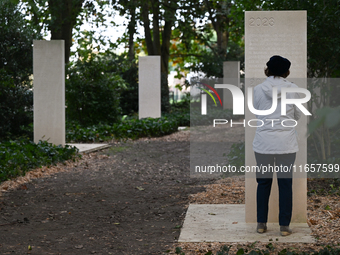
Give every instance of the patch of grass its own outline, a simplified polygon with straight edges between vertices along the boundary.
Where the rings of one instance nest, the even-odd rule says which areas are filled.
[[[126,146],[118,146],[116,147],[112,147],[107,150],[106,153],[108,156],[113,155],[117,153],[125,151],[128,147]]]

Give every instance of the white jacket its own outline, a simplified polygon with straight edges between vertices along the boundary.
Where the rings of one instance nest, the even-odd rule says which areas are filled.
[[[297,135],[294,127],[285,127],[281,124],[283,120],[290,119],[298,120],[301,115],[301,111],[294,105],[288,104],[286,108],[286,116],[281,116],[281,88],[286,87],[292,87],[297,88],[297,85],[294,84],[281,77],[270,76],[265,81],[254,88],[254,108],[258,110],[266,110],[271,108],[272,104],[272,90],[274,86],[277,87],[278,100],[276,109],[272,114],[266,115],[256,115],[256,118],[263,121],[264,125],[259,127],[263,122],[258,121],[257,128],[253,144],[253,150],[258,153],[265,154],[284,154],[297,152],[298,148]],[[298,93],[287,93],[287,98],[299,98]],[[292,121],[285,121],[284,126],[293,126],[296,124]],[[268,120],[269,119],[278,119],[274,121]]]

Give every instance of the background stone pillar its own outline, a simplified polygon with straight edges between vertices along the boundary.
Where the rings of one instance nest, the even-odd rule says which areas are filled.
[[[65,49],[64,44],[64,40],[42,41],[34,40],[33,53],[34,96],[34,142],[36,143],[40,140],[45,140],[56,145],[65,145],[65,66],[64,53]]]
[[[280,55],[287,58],[291,61],[290,75],[287,79],[295,83],[302,88],[307,88],[307,13],[306,11],[247,11],[245,15],[245,88],[254,87],[263,81],[266,77],[264,73],[264,69],[269,58],[274,55]],[[307,212],[307,182],[303,175],[298,178],[298,173],[295,172],[293,182],[293,211],[292,222],[306,222]],[[256,190],[257,184],[255,178],[255,174],[246,174],[246,222],[256,222]],[[307,161],[307,118],[303,115],[299,121],[297,126],[299,150],[296,158],[295,165],[304,165]],[[252,144],[256,129],[251,127],[246,127],[245,132],[246,166],[256,165]],[[269,208],[269,222],[278,222],[278,195],[277,182],[275,178],[273,182]],[[246,106],[245,113],[246,122],[250,119],[256,119]]]
[[[223,62],[223,84],[230,84],[235,85],[239,87],[240,85],[240,61],[227,61]],[[232,109],[233,107],[233,100],[232,95],[229,89],[223,89],[223,109]]]
[[[161,61],[160,56],[144,56],[139,58],[139,119],[148,117],[157,118],[161,117]]]

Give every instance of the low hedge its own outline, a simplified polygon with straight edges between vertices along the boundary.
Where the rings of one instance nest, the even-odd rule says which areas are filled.
[[[99,124],[88,127],[83,127],[76,123],[71,123],[67,125],[66,140],[69,142],[98,142],[106,141],[114,139],[135,139],[143,137],[157,137],[165,135],[170,134],[178,130],[178,123],[176,119],[172,118],[163,117],[161,118],[155,118],[133,119],[128,119],[112,125],[104,124]]]
[[[0,182],[23,175],[28,171],[41,166],[47,166],[70,159],[75,158],[77,154],[78,150],[76,147],[72,147],[67,145],[65,147],[53,145],[45,141],[41,141],[37,144],[36,144],[28,139],[23,138],[19,140],[7,141],[0,142]]]

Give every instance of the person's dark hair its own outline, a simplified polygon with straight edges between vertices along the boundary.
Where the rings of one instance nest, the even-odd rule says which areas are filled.
[[[288,59],[278,55],[273,55],[267,63],[266,62],[267,68],[265,69],[265,73],[267,77],[272,76],[277,77],[281,77],[285,78],[290,74],[289,70],[291,65],[291,63]]]
[[[285,78],[289,76],[290,72],[289,70],[285,73],[280,75],[276,75],[271,72],[268,67],[264,70],[264,72],[267,77],[272,76],[276,77],[274,78],[279,77],[281,77]]]

